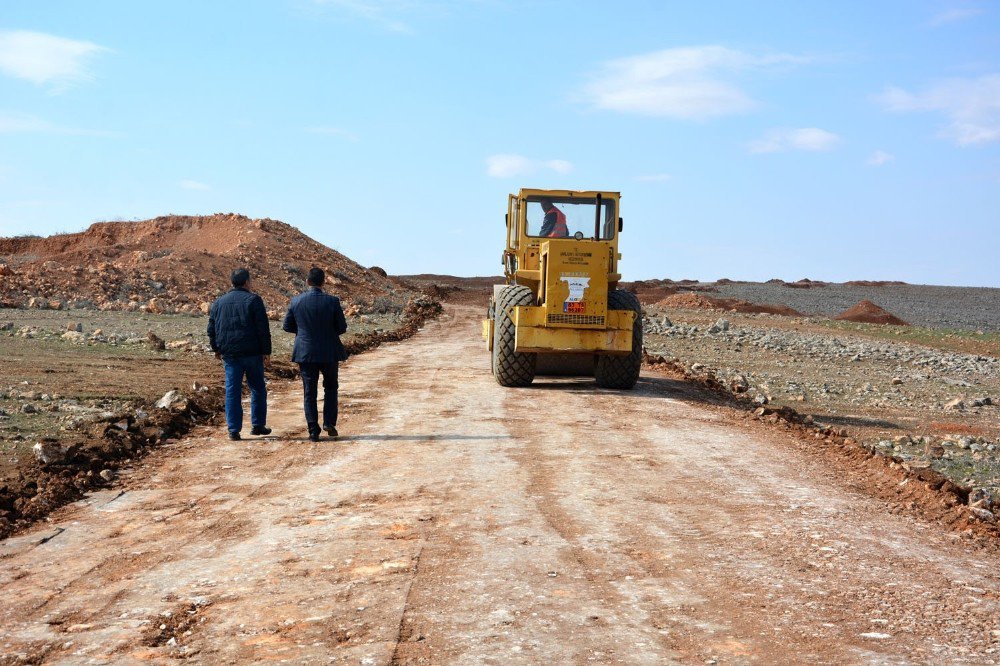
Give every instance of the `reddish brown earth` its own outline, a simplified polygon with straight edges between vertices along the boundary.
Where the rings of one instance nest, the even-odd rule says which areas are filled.
[[[828,285],[825,282],[812,280],[807,278],[804,278],[794,282],[783,282],[784,286],[791,288],[809,288],[822,287]]]
[[[902,326],[910,326],[907,322],[893,315],[877,305],[868,300],[863,300],[854,306],[836,316],[834,319],[861,323],[882,324],[886,324]]]
[[[502,275],[478,277],[460,277],[437,274],[420,274],[414,275],[397,276],[402,283],[415,290],[419,290],[436,300],[459,304],[478,305],[485,306],[493,293],[493,286],[499,284],[505,284],[505,279]]]
[[[685,292],[671,295],[655,303],[658,307],[701,309],[712,309],[746,313],[763,313],[793,316],[803,316],[799,312],[785,305],[751,303],[737,299],[712,297],[695,293]]]
[[[380,297],[393,297],[405,288],[379,268],[368,269],[310,238],[286,223],[269,219],[252,219],[235,213],[196,217],[169,216],[138,222],[97,222],[84,232],[44,237],[0,238],[0,302],[10,307],[95,307],[99,309],[192,312],[204,311],[212,300],[228,288],[230,272],[241,265],[251,269],[254,289],[261,294],[269,308],[282,309],[290,297],[304,290],[306,273],[314,265],[328,272],[330,286],[350,303],[368,304]]]
[[[906,285],[907,283],[903,281],[869,280],[852,280],[844,283],[845,285],[852,286],[864,286],[871,287],[899,285]]]

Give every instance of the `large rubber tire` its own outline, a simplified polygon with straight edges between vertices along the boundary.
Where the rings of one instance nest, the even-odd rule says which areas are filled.
[[[536,366],[536,353],[515,353],[515,326],[512,315],[514,307],[534,305],[534,295],[528,287],[517,285],[509,285],[500,291],[495,308],[494,322],[493,365],[494,376],[499,384],[506,387],[521,387],[530,385],[534,379]]]
[[[605,388],[622,389],[632,389],[639,378],[642,356],[642,345],[643,337],[641,305],[635,295],[626,291],[617,289],[608,292],[608,310],[632,310],[636,315],[633,325],[632,350],[628,355],[599,355],[595,369],[595,378],[598,386]]]

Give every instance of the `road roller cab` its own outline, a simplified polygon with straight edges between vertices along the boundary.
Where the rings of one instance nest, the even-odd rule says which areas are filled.
[[[502,259],[507,283],[495,286],[482,332],[492,354],[492,370],[499,384],[506,386],[525,386],[532,382],[536,374],[593,375],[601,386],[612,388],[632,388],[638,379],[642,344],[641,308],[634,294],[618,289],[618,237],[623,225],[619,209],[620,193],[608,192],[521,189],[517,195],[509,195],[506,222],[506,246]]]

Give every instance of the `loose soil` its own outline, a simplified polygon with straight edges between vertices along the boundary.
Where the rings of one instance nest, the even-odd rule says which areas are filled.
[[[655,304],[662,308],[694,308],[718,310],[746,313],[763,313],[790,316],[803,316],[799,312],[787,306],[770,304],[759,304],[733,299],[712,297],[694,293],[680,293],[666,297]]]
[[[193,658],[208,663],[282,660],[297,663],[997,663],[1000,628],[1000,558],[996,546],[921,513],[934,503],[955,500],[887,465],[860,463],[833,441],[803,439],[791,424],[758,422],[723,404],[717,394],[667,372],[645,371],[634,392],[600,391],[590,379],[546,380],[526,389],[503,389],[494,382],[479,331],[480,308],[454,306],[410,340],[352,360],[342,375],[342,439],[307,442],[297,387],[273,391],[272,437],[231,443],[221,427],[200,427],[123,476],[122,485],[55,512],[48,523],[0,544],[0,580],[7,603],[0,605],[0,639],[7,661],[171,662]]]
[[[854,306],[837,315],[835,319],[843,321],[900,326],[909,326],[909,324],[868,300],[862,300]]]
[[[208,216],[167,216],[139,222],[97,222],[84,232],[46,237],[0,238],[0,303],[8,307],[71,308],[159,312],[207,313],[208,304],[229,288],[231,270],[241,266],[251,269],[253,288],[277,318],[291,297],[306,289],[306,275],[313,265],[326,270],[329,287],[345,300],[345,306],[355,305],[364,313],[394,302],[400,309],[413,294],[379,267],[365,268],[340,253],[317,242],[286,223],[269,219],[253,219],[233,213]]]

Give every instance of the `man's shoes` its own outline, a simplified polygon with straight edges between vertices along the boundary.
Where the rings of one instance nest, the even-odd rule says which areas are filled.
[[[324,426],[323,428],[330,437],[334,438],[338,438],[338,432],[335,426]]]
[[[320,432],[318,431],[313,431],[309,433],[309,440],[313,442],[319,442],[320,440]]]
[[[241,440],[241,436],[239,431],[229,431],[229,439],[234,441]]]
[[[256,435],[268,435],[272,432],[271,428],[264,426],[254,426],[251,431],[251,434]]]

